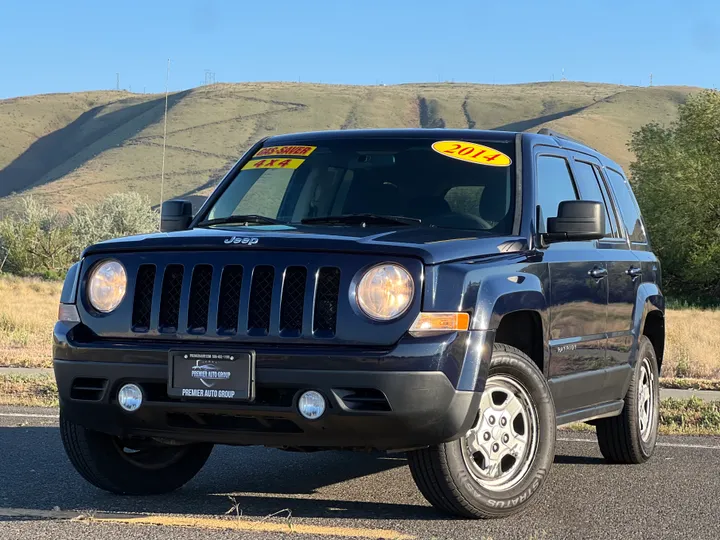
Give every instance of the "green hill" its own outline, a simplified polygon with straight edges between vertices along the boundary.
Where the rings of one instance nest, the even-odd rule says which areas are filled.
[[[626,146],[632,131],[651,121],[667,123],[674,119],[676,108],[694,88],[684,87],[630,87],[606,84],[558,82],[512,85],[442,84],[412,84],[392,86],[351,86],[284,83],[218,84],[171,94],[169,104],[165,186],[165,197],[206,195],[243,151],[264,135],[297,131],[378,127],[433,127],[522,130],[536,130],[547,125],[594,146],[626,167],[632,159]],[[148,195],[154,203],[159,201],[162,156],[164,95],[109,91],[51,94],[0,100],[0,212],[11,209],[18,196],[30,194],[45,203],[64,209],[81,202],[96,201],[111,193],[132,190]]]

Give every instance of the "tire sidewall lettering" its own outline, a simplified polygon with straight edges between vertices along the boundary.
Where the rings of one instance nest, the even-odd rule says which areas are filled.
[[[524,384],[537,408],[538,418],[538,447],[532,463],[525,477],[516,485],[505,492],[495,492],[484,488],[466,468],[462,454],[464,441],[460,439],[451,444],[448,454],[448,459],[458,460],[463,465],[456,472],[455,476],[458,486],[469,501],[473,500],[494,510],[505,511],[523,506],[531,500],[533,495],[542,485],[547,477],[554,458],[555,434],[555,407],[545,378],[534,365],[528,366],[526,360],[513,354],[497,351],[496,355],[501,365],[502,373],[515,377]],[[498,372],[495,355],[488,376]]]

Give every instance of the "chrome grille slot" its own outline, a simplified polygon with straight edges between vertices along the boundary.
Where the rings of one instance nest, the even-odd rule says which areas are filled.
[[[223,269],[220,289],[220,293],[217,322],[218,333],[224,335],[232,335],[236,333],[238,328],[238,317],[240,305],[240,300],[243,276],[243,267],[239,265],[229,265]]]
[[[190,292],[190,299],[188,317],[188,332],[192,334],[204,334],[207,329],[210,297],[213,268],[209,265],[204,264],[195,266],[193,270]]]
[[[261,336],[267,335],[269,331],[273,287],[275,271],[272,266],[263,265],[255,267],[253,272],[251,289],[248,310],[248,332],[250,335]]]
[[[307,276],[307,271],[306,267],[292,266],[285,270],[282,293],[280,320],[280,333],[284,336],[299,336],[302,331],[302,327]]]
[[[319,269],[317,277],[313,323],[313,331],[316,336],[329,338],[334,336],[336,331],[339,287],[340,281],[340,269],[333,267],[324,267]]]
[[[149,264],[144,264],[139,267],[135,284],[135,291],[133,304],[132,325],[133,332],[146,332],[150,329],[152,302],[154,288],[154,284],[156,273],[156,269],[155,265]]]
[[[163,278],[159,322],[159,331],[165,333],[175,333],[178,329],[178,325],[184,268],[178,264],[171,264],[166,267]]]

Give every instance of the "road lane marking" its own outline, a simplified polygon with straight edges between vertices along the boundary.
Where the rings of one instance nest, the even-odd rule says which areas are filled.
[[[57,419],[59,419],[59,415],[45,415],[39,414],[17,413],[0,413],[0,417],[15,417],[34,418]]]
[[[0,507],[0,517],[55,519],[81,521],[89,523],[166,526],[200,529],[281,533],[378,539],[414,540],[416,537],[393,530],[309,525],[288,522],[280,523],[261,520],[254,521],[243,518],[191,517],[178,515],[135,514],[131,515],[99,513],[86,514],[76,511],[44,510]]]
[[[674,443],[670,443],[658,442],[656,446],[663,447],[684,448],[703,449],[720,450],[720,446],[706,445],[692,444]],[[568,442],[579,442],[597,444],[597,441],[592,439],[570,438],[558,438],[557,441]]]

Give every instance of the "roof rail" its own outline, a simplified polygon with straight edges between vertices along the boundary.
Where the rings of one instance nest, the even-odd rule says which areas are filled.
[[[537,133],[542,135],[546,135],[558,138],[576,143],[584,146],[588,146],[580,141],[579,141],[561,133],[547,128],[540,128]]]

